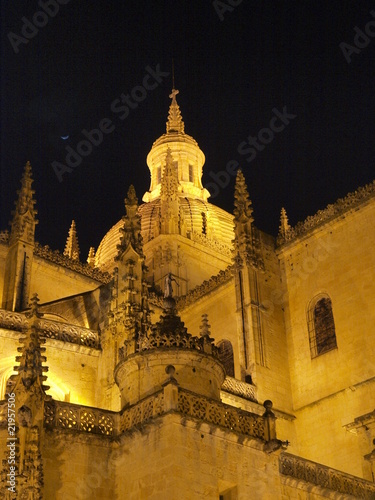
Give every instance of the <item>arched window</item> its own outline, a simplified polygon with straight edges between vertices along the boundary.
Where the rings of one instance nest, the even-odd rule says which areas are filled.
[[[233,348],[231,342],[228,340],[223,340],[218,343],[219,354],[219,358],[225,369],[227,376],[234,377],[234,363]]]
[[[193,165],[189,164],[189,182],[193,182],[194,180],[193,169]]]
[[[310,342],[311,357],[314,358],[331,350],[337,348],[335,327],[331,300],[328,295],[323,296],[321,295],[312,300],[308,312],[308,323]]]

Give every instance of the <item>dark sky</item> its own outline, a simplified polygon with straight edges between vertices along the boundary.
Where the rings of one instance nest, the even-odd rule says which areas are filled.
[[[292,225],[374,178],[375,136],[375,4],[371,1],[310,1],[252,0],[215,2],[202,0],[170,1],[71,0],[59,5],[59,11],[45,0],[46,9],[54,9],[50,15],[36,14],[42,10],[37,1],[4,0],[1,4],[2,13],[1,58],[1,229],[7,228],[25,162],[30,159],[33,168],[38,212],[37,241],[63,251],[71,219],[76,219],[82,260],[86,259],[89,246],[97,246],[106,232],[124,213],[123,199],[132,182],[140,199],[150,185],[146,157],[154,141],[164,132],[170,98],[172,57],[175,65],[175,85],[179,90],[178,100],[185,123],[185,131],[194,137],[205,154],[204,183],[213,182],[209,172],[218,173],[232,160],[238,161],[244,172],[253,204],[256,226],[276,236],[281,206],[285,206]],[[65,164],[67,145],[74,149],[85,138],[82,131],[96,129],[104,118],[110,119],[114,128],[71,173],[65,173],[60,183],[51,165],[55,161]],[[156,69],[158,65],[163,73],[169,72],[123,119],[112,108],[121,95],[130,93],[142,85],[148,67]],[[270,138],[266,131],[277,109],[296,116],[254,155],[241,153],[249,136]],[[234,178],[210,201],[232,212]],[[41,26],[21,39],[26,19]],[[371,22],[367,29],[371,36],[357,35]],[[340,45],[347,42],[346,57]]]

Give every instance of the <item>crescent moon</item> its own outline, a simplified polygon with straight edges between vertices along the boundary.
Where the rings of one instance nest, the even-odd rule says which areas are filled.
[[[69,135],[65,135],[67,136],[61,136],[62,141],[63,140],[67,140],[69,137]]]

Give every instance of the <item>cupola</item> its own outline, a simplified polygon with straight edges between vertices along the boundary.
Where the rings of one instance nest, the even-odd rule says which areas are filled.
[[[203,187],[202,182],[203,166],[205,162],[205,157],[198,144],[192,137],[185,133],[185,128],[180,109],[175,96],[180,92],[174,88],[169,96],[172,100],[169,108],[168,119],[166,125],[166,133],[164,134],[155,141],[147,157],[147,164],[149,168],[151,176],[151,182],[149,191],[143,196],[143,201],[148,202],[152,201],[160,196],[161,188],[161,184],[167,151],[169,149],[172,157],[173,165],[177,172],[178,184],[178,190],[182,195],[206,201],[209,196],[209,192]]]

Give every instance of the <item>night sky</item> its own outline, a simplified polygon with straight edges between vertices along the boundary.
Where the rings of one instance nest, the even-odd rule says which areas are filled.
[[[72,218],[76,220],[82,260],[86,259],[89,246],[97,247],[104,234],[124,215],[124,201],[129,185],[133,182],[140,200],[150,184],[146,157],[154,141],[165,132],[172,82],[172,58],[175,66],[175,86],[180,92],[177,97],[188,134],[194,137],[206,156],[203,183],[214,182],[211,175],[223,171],[230,160],[238,162],[244,172],[253,204],[256,226],[267,232],[277,235],[281,207],[285,206],[292,225],[374,179],[375,135],[375,5],[373,1],[235,0],[219,2],[199,0],[173,1],[65,0],[59,4],[45,0],[37,1],[4,0],[1,4],[2,15],[1,56],[1,229],[7,229],[25,163],[29,159],[33,167],[39,223],[36,238],[40,243],[63,251]],[[66,165],[67,146],[76,151],[85,131],[96,129],[105,118],[112,128],[71,173],[64,173],[60,183],[52,167],[53,161]],[[234,179],[231,175],[230,180],[210,202],[232,212]],[[128,112],[118,112],[121,95],[135,95]],[[159,82],[148,78],[149,90],[140,90],[146,75],[160,68]],[[284,123],[271,119],[284,111],[293,116]],[[256,139],[259,149],[250,154],[249,136]],[[279,130],[271,135],[266,130],[274,122]],[[42,3],[51,14],[40,15]],[[40,27],[23,27],[34,20]],[[258,142],[258,133],[265,143]]]

